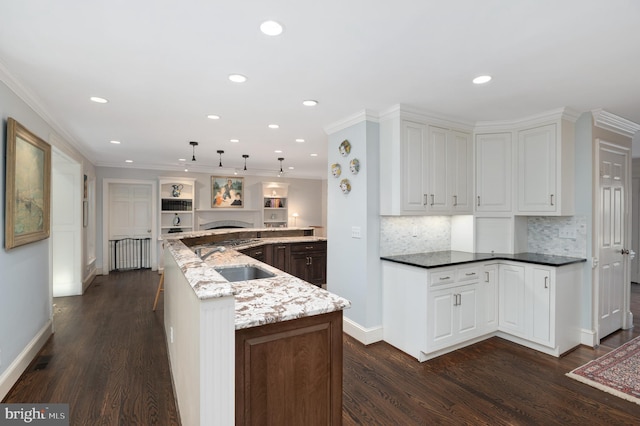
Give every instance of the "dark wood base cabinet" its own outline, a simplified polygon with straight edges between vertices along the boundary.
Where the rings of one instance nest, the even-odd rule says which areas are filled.
[[[329,313],[271,324],[236,331],[236,385],[235,406],[236,425],[342,425],[342,311]]]

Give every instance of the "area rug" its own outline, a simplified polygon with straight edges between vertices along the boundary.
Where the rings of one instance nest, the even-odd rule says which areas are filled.
[[[640,404],[640,337],[637,337],[618,348],[566,374],[567,376],[618,397]]]

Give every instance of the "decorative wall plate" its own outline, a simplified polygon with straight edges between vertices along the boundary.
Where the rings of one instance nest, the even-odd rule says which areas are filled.
[[[356,158],[355,158],[351,160],[349,165],[351,173],[354,174],[354,175],[359,173],[360,167],[360,161]]]
[[[340,182],[340,187],[341,191],[345,194],[349,194],[349,193],[351,190],[351,185],[349,180],[347,179],[342,179]]]
[[[337,178],[341,175],[341,165],[337,163],[335,163],[331,165],[331,172],[334,177]]]
[[[351,145],[349,141],[345,139],[339,146],[339,151],[341,155],[341,156],[345,157],[348,156],[351,150]]]

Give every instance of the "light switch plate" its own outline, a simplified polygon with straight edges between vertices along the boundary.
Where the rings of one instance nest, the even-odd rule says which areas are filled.
[[[361,238],[361,228],[356,226],[353,226],[352,229],[352,235],[351,233],[352,238],[359,239]]]

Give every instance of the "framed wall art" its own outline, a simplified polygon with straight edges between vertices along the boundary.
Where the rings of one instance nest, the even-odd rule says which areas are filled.
[[[211,176],[211,188],[212,192],[211,196],[212,204],[212,208],[244,208],[244,178],[235,177],[227,177]]]
[[[9,249],[48,238],[50,234],[51,146],[10,117],[7,122],[7,136],[5,218],[5,249]]]

